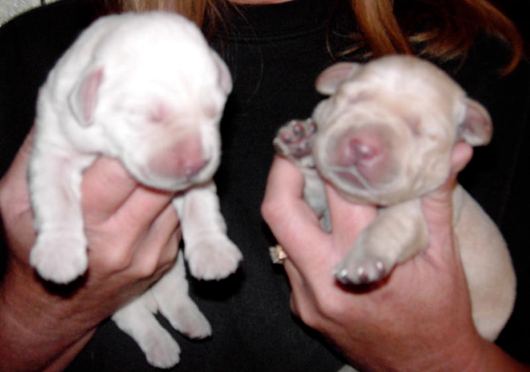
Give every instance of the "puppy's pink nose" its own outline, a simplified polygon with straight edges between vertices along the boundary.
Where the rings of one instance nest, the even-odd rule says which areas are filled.
[[[369,142],[362,138],[355,137],[350,139],[349,143],[350,151],[355,159],[359,161],[366,161],[372,159],[378,155],[380,151],[379,146],[373,143],[369,143]]]
[[[169,177],[174,177],[178,178],[183,177],[191,177],[197,174],[206,167],[209,161],[203,152],[200,136],[194,135],[182,139],[173,145],[167,150],[160,153],[156,158],[151,161],[151,168],[159,174]]]
[[[346,134],[343,138],[339,139],[335,153],[335,159],[336,165],[347,167],[350,166],[358,166],[364,164],[368,164],[378,158],[382,154],[383,146],[379,137],[375,134],[368,131],[363,131],[350,135]]]

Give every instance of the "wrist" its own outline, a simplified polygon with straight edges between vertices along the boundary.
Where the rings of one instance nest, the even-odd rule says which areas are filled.
[[[462,337],[454,342],[445,349],[431,355],[423,360],[419,360],[418,363],[411,368],[406,368],[407,371],[438,372],[496,372],[501,371],[524,372],[529,372],[530,368],[520,363],[512,358],[496,345],[494,343],[484,339],[477,333]]]
[[[433,358],[433,362],[430,368],[423,369],[424,371],[435,372],[448,372],[452,371],[457,372],[478,372],[481,358],[483,354],[484,343],[485,341],[475,332],[471,333],[471,334],[463,336],[459,339],[454,341],[445,349]]]
[[[446,335],[438,342],[431,340],[426,340],[423,347],[419,346],[418,350],[413,350],[403,351],[402,356],[398,361],[391,362],[394,366],[396,371],[438,372],[475,372],[482,371],[480,368],[481,360],[484,350],[486,341],[481,338],[475,330],[470,332],[453,337]],[[432,335],[434,339],[438,336]]]
[[[480,349],[480,352],[470,365],[466,372],[496,372],[500,371],[523,372],[530,372],[530,367],[524,365],[513,358],[492,342],[482,339],[482,345]]]
[[[20,262],[16,258],[9,261],[9,266],[0,288],[0,357],[3,361],[0,371],[36,370],[43,370],[69,354],[69,350],[75,347],[79,351],[91,337],[97,325],[82,321],[75,315],[75,311],[69,303],[70,299],[66,297],[62,297],[47,290],[42,282],[37,279],[32,269]],[[72,360],[76,354],[72,354],[68,361]],[[26,350],[32,350],[31,355]],[[68,364],[63,362],[63,367]]]

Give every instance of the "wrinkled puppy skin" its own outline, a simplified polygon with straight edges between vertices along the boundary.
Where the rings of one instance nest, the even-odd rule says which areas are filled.
[[[355,286],[376,284],[389,275],[395,265],[422,251],[428,244],[428,233],[419,198],[443,184],[450,172],[452,150],[456,142],[463,140],[474,146],[489,144],[492,133],[492,124],[488,113],[479,103],[467,97],[464,91],[445,73],[430,63],[411,56],[387,56],[365,64],[339,63],[322,72],[316,83],[318,92],[331,96],[317,105],[310,120],[300,121],[295,120],[282,127],[274,141],[277,151],[297,164],[302,170],[306,178],[305,197],[322,220],[322,226],[327,231],[331,230],[323,186],[323,179],[333,185],[343,197],[353,202],[373,204],[379,207],[378,217],[360,235],[346,258],[336,267],[334,275],[342,284]],[[491,341],[497,337],[511,313],[515,299],[515,275],[506,245],[498,229],[472,197],[459,184],[454,191],[454,228],[471,294],[474,321],[481,335]]]
[[[242,254],[226,235],[226,230],[212,178],[220,159],[220,141],[219,124],[226,99],[232,88],[231,77],[225,64],[207,44],[199,29],[191,22],[176,14],[157,12],[104,16],[87,29],[57,63],[40,91],[37,110],[35,143],[30,163],[29,179],[37,239],[30,255],[30,262],[43,279],[60,284],[69,283],[85,273],[87,266],[87,241],[84,235],[80,199],[81,173],[100,155],[117,158],[140,183],[152,188],[179,192],[173,203],[180,217],[186,257],[192,275],[199,279],[218,280],[237,270]],[[211,329],[208,322],[188,295],[183,255],[178,254],[179,260],[171,270],[145,294],[118,311],[113,317],[118,326],[134,338],[145,353],[149,362],[156,367],[168,368],[179,362],[179,347],[167,331],[158,324],[152,313],[160,311],[176,329],[191,337],[201,338],[210,335]]]

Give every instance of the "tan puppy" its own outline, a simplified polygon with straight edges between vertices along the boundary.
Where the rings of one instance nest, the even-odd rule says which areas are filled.
[[[42,278],[58,283],[69,283],[87,270],[87,242],[84,234],[80,200],[81,173],[100,155],[116,157],[138,181],[150,187],[173,191],[183,191],[173,200],[181,221],[186,256],[192,276],[202,279],[220,279],[235,271],[242,256],[236,246],[227,238],[212,177],[218,166],[220,157],[219,123],[227,96],[231,90],[231,78],[226,66],[207,44],[198,28],[183,17],[171,13],[154,12],[104,17],[87,29],[59,61],[50,74],[39,95],[36,124],[37,130],[30,166],[30,189],[38,236],[29,260]],[[160,326],[152,314],[158,310],[169,320],[173,327],[192,337],[205,337],[211,333],[210,325],[189,297],[182,254],[178,263],[147,293],[116,313],[113,318],[121,328],[133,337],[144,351],[149,362],[158,367],[169,367],[179,362],[179,347],[166,331]]]
[[[341,283],[357,285],[373,283],[387,276],[396,265],[427,248],[429,235],[421,208],[419,197],[437,188],[447,179],[450,171],[452,149],[456,141],[463,140],[474,146],[487,144],[491,138],[492,126],[489,115],[479,103],[467,97],[462,89],[445,73],[430,63],[409,56],[388,56],[366,64],[340,63],[324,71],[317,80],[317,89],[322,93],[331,96],[316,107],[311,120],[289,122],[278,134],[275,144],[280,153],[292,159],[302,168],[306,178],[305,197],[313,208],[322,218],[323,228],[330,229],[322,178],[333,185],[345,198],[354,202],[373,204],[379,206],[379,214],[376,220],[361,233],[350,253],[337,267],[335,274]],[[490,340],[495,339],[504,326],[513,308],[515,297],[515,277],[510,257],[504,241],[498,229],[481,208],[460,185],[454,190],[454,227],[471,295],[474,321],[481,335]]]

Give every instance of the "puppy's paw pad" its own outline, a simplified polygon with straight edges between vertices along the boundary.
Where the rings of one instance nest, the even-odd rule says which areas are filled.
[[[152,365],[158,368],[171,368],[180,362],[180,347],[171,337],[167,332],[152,332],[143,343],[142,348],[146,356],[147,361]]]
[[[311,155],[313,147],[315,135],[317,131],[316,123],[311,118],[304,121],[295,120],[291,121],[285,125],[279,130],[277,135],[273,142],[276,150],[279,154],[296,161]]]
[[[86,251],[86,242],[84,237],[49,237],[45,235],[39,235],[35,245],[32,249],[30,255],[30,264],[35,267],[39,275],[44,279],[60,284],[65,284],[74,280],[86,271],[88,264],[88,259]]]
[[[359,260],[353,263],[349,263],[345,261],[341,262],[335,269],[334,274],[338,281],[344,284],[365,285],[374,283],[384,278],[388,274],[389,270],[388,265],[381,259],[376,257],[370,258],[372,259]]]
[[[237,270],[239,263],[242,259],[242,255],[238,248],[225,236],[211,236],[198,240],[191,245],[185,248],[186,256],[191,274],[197,279],[210,280],[217,280],[225,278]]]

